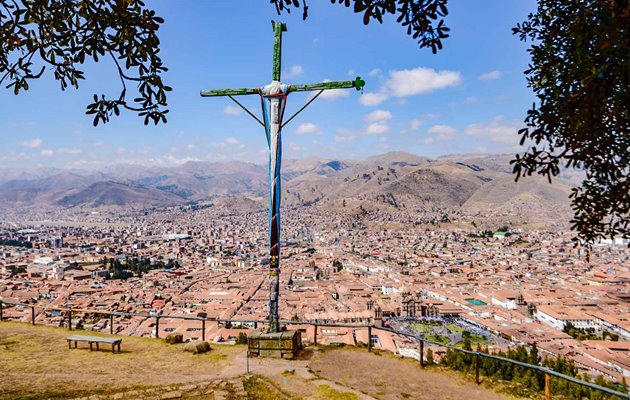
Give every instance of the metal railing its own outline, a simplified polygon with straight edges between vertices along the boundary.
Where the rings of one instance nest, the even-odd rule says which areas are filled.
[[[551,369],[538,365],[530,364],[491,354],[478,351],[467,350],[454,346],[421,338],[411,334],[394,330],[390,328],[371,325],[347,324],[303,321],[280,320],[282,324],[314,326],[314,345],[318,345],[318,327],[334,327],[362,329],[368,329],[368,340],[367,347],[368,351],[372,351],[372,329],[380,330],[417,341],[419,346],[419,358],[420,366],[424,369],[424,344],[429,344],[453,350],[474,356],[475,360],[475,382],[480,385],[479,368],[479,359],[482,357],[508,363],[540,372],[545,374],[545,396],[547,400],[551,398],[550,376],[555,377],[617,397],[630,400],[630,393],[624,393],[570,376],[562,374]],[[205,340],[205,330],[206,322],[216,322],[220,324],[251,324],[255,329],[260,325],[264,325],[269,322],[265,320],[242,320],[211,318],[195,316],[135,313],[112,311],[76,309],[45,306],[41,305],[4,301],[0,300],[0,321],[4,320],[4,313],[5,305],[31,308],[31,324],[35,325],[35,309],[39,308],[43,311],[58,311],[62,313],[67,313],[68,323],[68,329],[72,331],[72,313],[96,314],[109,316],[110,334],[114,334],[113,323],[113,317],[133,317],[156,318],[155,337],[159,339],[159,321],[163,318],[201,321],[202,340]]]

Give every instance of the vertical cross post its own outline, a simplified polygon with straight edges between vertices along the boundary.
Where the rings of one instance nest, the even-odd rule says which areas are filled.
[[[31,306],[31,321],[32,325],[35,325],[35,307],[33,306]]]
[[[205,318],[203,319],[202,320],[202,340],[205,341],[205,334],[206,326],[206,322]]]
[[[281,62],[282,32],[287,31],[286,24],[278,22],[272,22],[274,30],[274,41],[273,60],[273,64],[272,81],[280,81],[281,77]]]
[[[372,325],[368,326],[368,352],[371,352],[372,348]]]
[[[113,314],[110,314],[109,322],[110,326],[110,334],[112,334],[112,336],[114,332],[113,325]]]
[[[156,320],[155,333],[155,337],[158,338],[159,338],[159,323],[160,317],[158,316],[156,316]]]
[[[351,88],[362,90],[365,82],[358,77],[353,81],[329,82],[301,85],[289,85],[281,83],[282,32],[287,32],[286,24],[272,21],[272,25],[274,32],[274,42],[272,72],[272,82],[266,86],[255,88],[248,88],[205,90],[201,91],[201,97],[227,96],[265,128],[269,151],[269,182],[270,186],[269,201],[269,239],[270,245],[268,286],[269,284],[269,332],[280,332],[279,307],[280,244],[280,216],[281,182],[280,174],[282,150],[281,142],[281,128],[305,108],[320,94],[325,90]],[[291,92],[318,91],[316,95],[283,124],[283,120],[287,97]],[[233,97],[243,95],[256,95],[260,96],[263,115],[263,122]]]
[[[68,312],[68,329],[71,330],[72,330],[72,312],[70,309]]]
[[[3,319],[3,303],[0,299],[0,321],[4,320]]]

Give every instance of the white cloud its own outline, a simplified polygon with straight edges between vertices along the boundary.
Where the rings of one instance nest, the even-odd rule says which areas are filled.
[[[434,135],[437,140],[445,141],[451,139],[455,134],[457,132],[455,128],[447,125],[435,125],[427,130],[428,133]]]
[[[197,158],[191,157],[178,158],[171,155],[164,155],[163,157],[163,161],[174,164],[179,165],[189,162],[192,162],[201,161],[201,160]]]
[[[439,71],[429,68],[420,67],[410,70],[390,71],[389,75],[390,77],[386,82],[384,86],[386,92],[398,97],[403,97],[435,91],[434,90],[457,85],[461,82],[460,72],[443,70]]]
[[[41,156],[46,157],[52,157],[54,155],[54,151],[49,149],[45,149],[40,152],[40,154]]]
[[[334,141],[337,142],[349,142],[355,139],[357,137],[354,135],[350,135],[352,134],[345,135],[342,134],[334,136]]]
[[[379,75],[381,73],[381,69],[377,68],[373,69],[368,73],[368,77],[369,76],[373,77]]]
[[[464,133],[468,136],[487,139],[493,142],[514,147],[518,146],[519,140],[518,130],[522,127],[522,122],[514,121],[503,122],[503,116],[497,116],[488,124],[470,124],[465,128]]]
[[[391,96],[399,97],[403,105],[405,101],[404,97],[431,92],[438,89],[458,85],[461,81],[461,76],[460,72],[443,70],[439,71],[429,68],[418,67],[418,68],[407,70],[394,70],[389,72],[389,77],[385,83],[380,87],[378,92],[371,92],[365,93],[359,98],[359,102],[365,106],[375,106],[386,100]],[[379,74],[380,70],[374,69],[368,75],[375,74]]]
[[[455,133],[456,129],[450,126],[446,125],[435,125],[428,129],[428,133],[435,134],[448,134],[450,135]]]
[[[303,123],[298,126],[295,132],[298,135],[314,134],[322,132],[321,131],[321,130],[316,124],[308,122],[309,123]]]
[[[223,108],[223,112],[225,115],[232,116],[236,116],[241,114],[241,110],[239,107],[235,106],[228,105]]]
[[[297,152],[301,150],[301,148],[297,143],[291,142],[288,145],[289,149],[291,149],[293,151]]]
[[[434,143],[435,141],[435,139],[431,137],[427,138],[425,138],[421,140],[422,143],[426,145],[430,145]]]
[[[284,72],[283,75],[284,78],[290,78],[297,77],[302,75],[304,71],[302,66],[300,65],[295,65],[291,67],[290,66],[289,70]]]
[[[81,154],[83,151],[81,149],[77,148],[61,148],[57,149],[57,152],[64,154],[70,155],[74,155]]]
[[[383,110],[375,110],[367,115],[364,120],[368,123],[371,123],[385,121],[391,120],[392,116],[392,115],[389,111]]]
[[[414,119],[410,121],[410,129],[414,131],[418,129],[423,123],[423,121],[419,119]]]
[[[472,97],[468,97],[465,99],[465,103],[470,105],[471,104],[475,104],[479,102],[478,98],[474,97],[470,96]]]
[[[239,149],[242,149],[246,146],[237,139],[233,137],[229,137],[224,140],[225,141],[211,143],[212,147],[220,149],[224,149],[231,146],[236,147]]]
[[[28,140],[19,142],[18,144],[25,147],[36,148],[41,147],[44,141],[38,138],[36,138],[34,139]]]
[[[496,80],[500,78],[502,73],[498,70],[494,70],[489,72],[479,75],[478,79],[484,81]]]
[[[375,122],[377,123],[372,123],[368,125],[366,133],[368,135],[380,135],[388,132],[389,131],[389,127],[386,123],[380,122]]]
[[[354,76],[356,75],[356,71],[352,69],[350,69],[349,71],[348,69],[347,75],[350,76]]]
[[[378,105],[387,99],[389,97],[384,93],[365,93],[360,96],[359,100],[360,104],[364,105],[365,106],[374,106]]]

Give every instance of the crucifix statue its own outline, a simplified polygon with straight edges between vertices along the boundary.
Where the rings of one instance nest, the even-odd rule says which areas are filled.
[[[353,81],[324,82],[314,84],[292,85],[281,83],[281,48],[282,32],[286,31],[286,24],[272,21],[274,33],[273,70],[271,83],[263,87],[230,89],[206,90],[201,91],[201,97],[227,96],[265,128],[269,150],[269,182],[270,186],[269,199],[269,234],[270,240],[269,269],[269,332],[280,332],[278,305],[279,295],[280,251],[280,216],[281,182],[280,174],[281,162],[281,129],[325,90],[333,89],[355,88],[361,91],[365,82],[358,77]],[[314,96],[299,110],[284,122],[283,120],[287,98],[291,92],[317,91],[318,93]],[[233,97],[240,95],[258,95],[261,101],[263,120],[261,120]]]

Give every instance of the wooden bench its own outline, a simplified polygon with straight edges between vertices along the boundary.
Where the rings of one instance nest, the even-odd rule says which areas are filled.
[[[106,343],[112,345],[112,353],[116,353],[115,352],[116,345],[119,353],[121,352],[120,347],[122,339],[118,338],[112,338],[92,336],[76,335],[72,335],[67,338],[69,349],[73,348],[71,345],[74,341],[74,348],[77,348],[77,342],[88,342],[90,346],[90,351],[94,350],[93,349],[93,344],[97,345],[96,346],[96,350],[99,350],[99,343]]]

